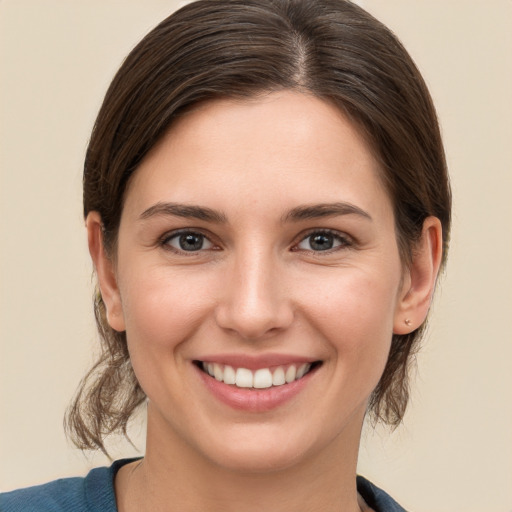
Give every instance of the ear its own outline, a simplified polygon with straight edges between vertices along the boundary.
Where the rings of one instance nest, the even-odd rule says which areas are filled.
[[[125,330],[125,325],[120,294],[117,282],[114,265],[112,260],[107,254],[104,247],[102,223],[100,213],[93,211],[87,215],[86,224],[89,250],[96,272],[101,295],[106,308],[108,324],[115,330],[121,332]]]
[[[442,228],[440,220],[435,217],[429,217],[424,220],[421,238],[413,250],[411,265],[405,272],[395,313],[393,334],[407,334],[420,327],[426,318],[429,310],[442,258]]]

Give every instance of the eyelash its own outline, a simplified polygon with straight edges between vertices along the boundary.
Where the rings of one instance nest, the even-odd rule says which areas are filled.
[[[324,254],[330,254],[339,250],[354,247],[354,241],[346,235],[334,230],[328,229],[315,229],[303,234],[300,239],[290,250],[296,252],[303,251],[317,255]],[[212,242],[208,236],[200,231],[187,229],[184,229],[165,234],[159,241],[159,245],[165,249],[181,255],[193,256],[205,250],[219,250],[219,247]],[[205,249],[202,247],[197,250],[188,251],[183,249],[179,249],[170,245],[170,241],[186,235],[190,235],[202,238],[203,246],[205,241],[212,246]],[[321,250],[307,249],[302,249],[298,246],[307,240],[320,235],[331,237],[338,245],[330,248]]]
[[[170,241],[174,239],[179,239],[180,236],[192,235],[197,237],[201,237],[204,245],[205,240],[206,241],[213,245],[205,250],[217,250],[218,248],[210,239],[207,235],[198,230],[184,229],[176,231],[170,233],[166,233],[159,241],[159,245],[165,249],[180,255],[192,256],[196,255],[200,252],[205,249],[202,248],[196,251],[193,250],[191,251],[176,248],[170,245]]]
[[[302,235],[299,242],[291,249],[294,251],[298,251],[302,250],[315,255],[330,254],[339,250],[354,247],[354,242],[352,238],[335,230],[327,229],[314,229]],[[300,243],[319,235],[328,236],[334,238],[334,243],[338,242],[340,244],[337,246],[322,250],[305,249],[301,249],[298,247]]]

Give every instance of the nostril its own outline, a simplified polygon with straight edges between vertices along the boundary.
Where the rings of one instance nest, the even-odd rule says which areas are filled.
[[[219,327],[227,331],[238,334],[242,339],[256,341],[276,334],[290,326],[293,320],[293,313],[286,304],[280,305],[268,304],[258,304],[246,305],[236,304],[231,306],[225,305],[218,310],[216,316],[216,321]]]

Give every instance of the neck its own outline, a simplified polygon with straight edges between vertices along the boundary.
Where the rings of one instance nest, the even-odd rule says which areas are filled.
[[[206,458],[192,447],[162,428],[161,424],[150,417],[148,421],[148,438],[145,458],[125,471],[116,481],[116,485],[120,512],[134,512],[140,510],[153,510],[157,512],[195,512],[199,510],[211,512],[233,512],[241,510],[245,512],[260,512],[264,510],[275,512],[303,511],[312,512],[357,512],[361,510],[358,498],[355,479],[360,429],[355,432],[344,432],[321,451],[287,467],[263,471],[242,471],[221,466]]]

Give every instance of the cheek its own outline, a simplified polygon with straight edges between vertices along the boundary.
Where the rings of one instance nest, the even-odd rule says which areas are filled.
[[[394,314],[396,307],[399,273],[391,267],[388,273],[376,272],[353,271],[339,274],[337,278],[325,280],[322,287],[305,285],[310,291],[315,289],[317,293],[310,293],[308,303],[304,308],[307,313],[309,323],[315,326],[316,330],[321,333],[335,356],[336,363],[347,366],[347,372],[354,374],[367,375],[371,369],[377,373],[383,371],[388,355],[392,338]]]
[[[194,330],[207,305],[205,300],[212,295],[208,290],[208,282],[198,276],[192,277],[172,272],[168,269],[163,268],[147,269],[142,272],[135,272],[121,284],[121,299],[126,325],[127,335],[137,339],[137,343],[143,343],[157,346],[162,345],[168,348],[181,339],[186,332]]]
[[[124,283],[121,295],[126,323],[127,344],[133,370],[141,387],[152,403],[166,403],[171,400],[178,408],[180,403],[184,407],[193,400],[189,389],[183,388],[180,377],[186,369],[185,353],[182,348],[188,345],[185,341],[193,338],[196,330],[200,328],[206,307],[199,299],[203,294],[192,293],[189,285],[178,279],[171,279],[162,272],[144,271]],[[180,390],[178,394],[174,390]]]
[[[148,395],[153,390],[171,384],[174,377],[173,372],[169,372],[169,367],[179,366],[184,363],[184,342],[193,338],[196,331],[203,327],[210,308],[212,293],[206,280],[197,278],[185,278],[179,274],[173,274],[167,269],[157,268],[134,273],[121,284],[121,297],[126,329],[128,348],[133,367],[139,381]],[[198,293],[199,285],[204,293]]]

